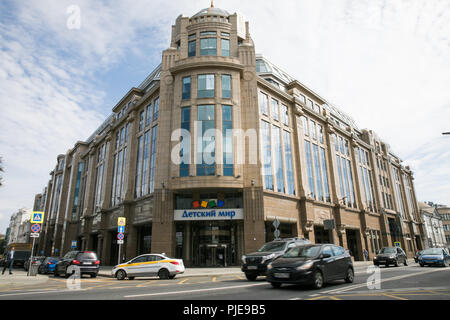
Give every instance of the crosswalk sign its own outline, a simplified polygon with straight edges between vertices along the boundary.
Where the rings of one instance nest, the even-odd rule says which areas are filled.
[[[33,211],[31,215],[31,223],[35,223],[42,224],[44,220],[44,212]]]

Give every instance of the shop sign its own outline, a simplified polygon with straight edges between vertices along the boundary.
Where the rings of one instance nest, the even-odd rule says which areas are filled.
[[[197,221],[220,220],[243,220],[244,218],[243,213],[243,209],[208,209],[204,210],[192,209],[188,209],[184,210],[174,210],[174,221]]]

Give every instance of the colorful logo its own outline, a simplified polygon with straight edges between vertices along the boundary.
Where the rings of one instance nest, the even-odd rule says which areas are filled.
[[[224,205],[224,201],[222,200],[211,200],[209,201],[194,201],[192,205],[194,209],[203,208],[203,209],[210,208],[218,208],[216,207],[222,208]]]

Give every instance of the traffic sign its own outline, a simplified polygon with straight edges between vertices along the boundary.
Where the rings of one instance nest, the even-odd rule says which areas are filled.
[[[124,244],[124,240],[117,240],[117,244]]]
[[[44,220],[44,212],[33,211],[31,215],[31,223],[35,223],[42,224]]]
[[[118,233],[124,233],[125,227],[123,226],[118,226]]]
[[[32,238],[39,238],[39,233],[31,233],[30,236]]]
[[[123,240],[124,238],[124,234],[122,233],[118,233],[117,238],[119,240]]]
[[[125,226],[126,224],[126,218],[124,217],[119,217],[118,220],[118,226]]]
[[[77,240],[72,240],[71,244],[71,248],[74,249],[77,247]]]
[[[278,229],[279,225],[280,227],[280,222],[276,217],[274,221],[273,222],[273,226],[276,228],[274,229]]]
[[[40,230],[40,224],[35,224],[31,226],[31,231],[34,233],[38,233]]]
[[[394,242],[395,247],[401,247],[401,243],[399,242]]]
[[[280,235],[280,230],[277,229],[274,231],[274,235],[275,239],[279,239]]]

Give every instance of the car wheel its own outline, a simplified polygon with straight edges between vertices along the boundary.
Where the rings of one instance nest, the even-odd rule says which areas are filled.
[[[127,276],[125,271],[124,270],[120,270],[116,272],[116,279],[119,280],[124,280],[126,277]]]
[[[134,280],[136,278],[134,277],[128,277],[128,280]]]
[[[273,288],[280,288],[282,284],[280,283],[272,282],[270,283]]]
[[[420,264],[420,267],[424,267],[424,264]]]
[[[177,276],[175,275],[171,275],[170,274],[169,279],[173,279]]]
[[[396,267],[398,267],[399,266],[398,259],[396,259],[394,265]]]
[[[408,266],[408,263],[406,257],[404,261],[404,266]]]
[[[320,271],[316,271],[313,276],[313,287],[314,289],[318,289],[322,288],[323,284],[323,276],[321,272]]]
[[[90,274],[91,279],[92,278],[96,278],[97,276],[97,274]]]
[[[347,277],[343,280],[345,280],[345,282],[349,283],[353,283],[354,279],[354,273],[352,269],[353,268],[349,268],[347,272]]]
[[[168,270],[166,269],[161,269],[158,273],[158,275],[161,280],[168,279],[170,275]]]
[[[255,281],[258,275],[253,273],[245,273],[247,280],[251,281]]]

